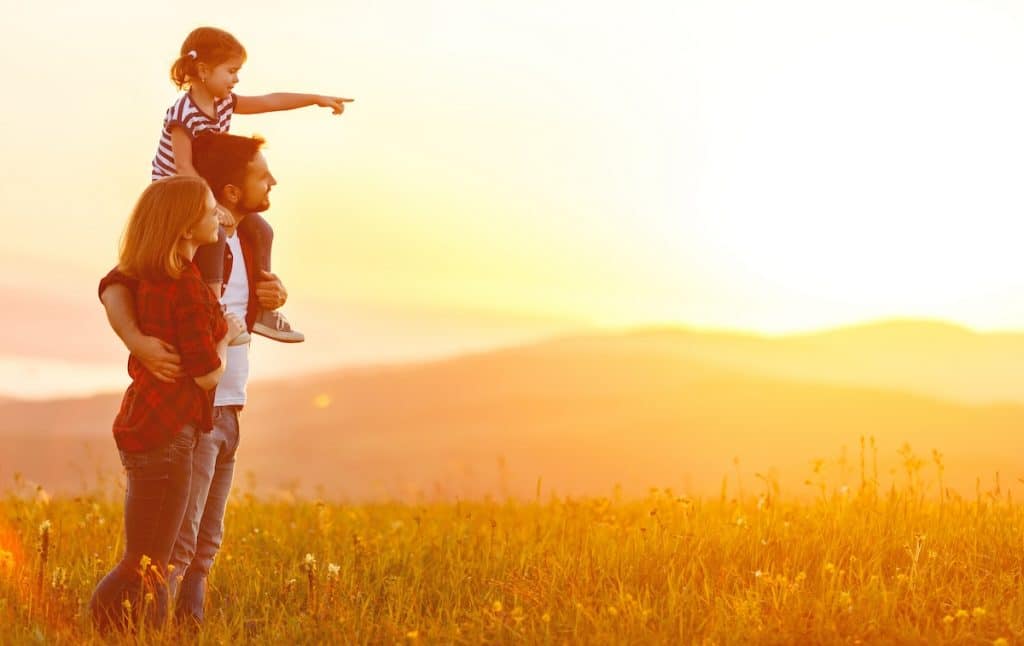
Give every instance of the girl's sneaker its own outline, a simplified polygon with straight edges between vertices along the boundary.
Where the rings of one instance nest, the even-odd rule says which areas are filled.
[[[304,335],[300,332],[292,329],[284,315],[279,312],[271,310],[262,310],[258,316],[252,330],[255,333],[280,342],[287,343],[296,343],[304,341]]]

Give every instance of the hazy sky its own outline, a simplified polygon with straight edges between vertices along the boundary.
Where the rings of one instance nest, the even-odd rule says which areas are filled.
[[[401,357],[471,337],[483,344],[492,330],[675,323],[780,332],[893,316],[933,316],[981,328],[1024,328],[1024,219],[1024,89],[1024,10],[1010,2],[898,0],[856,2],[717,0],[673,3],[513,2],[293,2],[285,13],[277,2],[213,3],[57,2],[7,3],[0,47],[6,75],[0,162],[0,293],[23,326],[65,312],[90,312],[80,344],[102,345],[103,351],[81,360],[104,366],[119,349],[104,330],[94,291],[98,277],[114,262],[118,237],[133,201],[146,184],[163,112],[176,96],[166,72],[188,30],[205,23],[233,31],[250,52],[237,92],[318,91],[357,98],[340,119],[321,109],[236,117],[232,132],[266,136],[268,159],[279,180],[268,216],[276,229],[275,268],[292,292],[287,311],[299,327],[320,333],[302,349],[273,348],[263,353],[296,369],[345,358]],[[0,393],[19,367],[3,356],[60,359],[69,338],[59,337],[46,353],[0,345]]]

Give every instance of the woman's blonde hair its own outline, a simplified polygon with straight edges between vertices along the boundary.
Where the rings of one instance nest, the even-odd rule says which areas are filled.
[[[135,206],[122,236],[118,269],[125,274],[138,279],[153,280],[178,279],[189,260],[179,254],[179,242],[188,229],[200,220],[204,213],[210,189],[201,177],[177,175],[154,181],[143,192]]]

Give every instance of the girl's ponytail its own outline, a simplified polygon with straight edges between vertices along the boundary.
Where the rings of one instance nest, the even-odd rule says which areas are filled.
[[[170,69],[170,78],[179,89],[183,89],[188,83],[190,77],[194,78],[198,76],[197,63],[197,56],[195,50],[191,50],[187,53],[183,54],[175,60]]]

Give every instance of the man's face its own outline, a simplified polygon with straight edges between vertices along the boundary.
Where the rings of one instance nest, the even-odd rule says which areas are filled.
[[[277,183],[270,171],[266,159],[262,153],[258,153],[253,161],[248,164],[245,177],[243,182],[241,198],[238,205],[238,210],[245,213],[265,212],[270,207],[269,194],[271,187]]]

